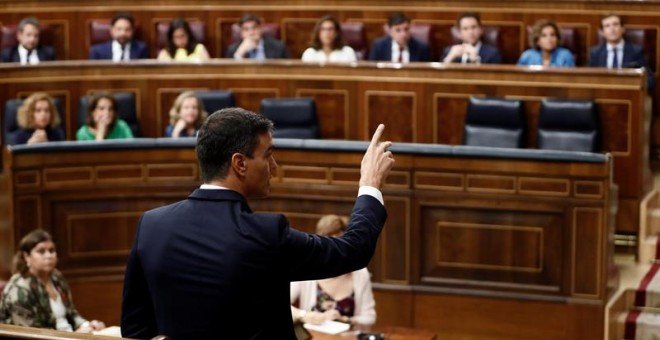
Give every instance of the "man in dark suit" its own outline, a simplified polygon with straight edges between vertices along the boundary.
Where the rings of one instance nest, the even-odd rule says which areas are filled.
[[[96,44],[90,48],[89,59],[96,60],[111,60],[115,62],[121,62],[139,59],[144,59],[149,58],[148,48],[145,43],[134,38],[134,32],[135,22],[133,16],[129,13],[121,12],[115,14],[111,21],[111,34],[112,40],[105,43]]]
[[[286,59],[291,57],[285,45],[279,40],[263,36],[261,25],[261,20],[256,16],[251,14],[247,14],[240,19],[239,24],[241,31],[241,41],[230,45],[225,56],[239,60],[244,59],[253,59],[257,60],[272,59]]]
[[[373,256],[378,236],[387,218],[380,190],[394,162],[389,142],[378,143],[384,127],[379,126],[362,160],[360,187],[347,232],[343,236],[332,238],[308,234],[291,229],[285,217],[279,214],[252,213],[246,199],[266,197],[269,192],[269,181],[277,166],[273,157],[272,122],[261,115],[238,108],[228,108],[216,112],[207,119],[198,133],[196,150],[204,184],[183,201],[146,212],[141,218],[127,265],[124,286],[121,328],[123,337],[150,338],[160,334],[176,339],[295,339],[289,300],[291,281],[317,279],[335,276],[365,267]]]
[[[50,46],[39,45],[39,41],[41,28],[40,23],[35,17],[29,17],[20,21],[18,27],[16,36],[18,41],[17,45],[13,47],[4,49],[1,53],[2,62],[18,62],[22,65],[37,64],[41,61],[46,61],[55,60],[55,50]]]
[[[395,13],[388,19],[388,35],[375,40],[370,50],[369,56],[369,60],[387,61],[404,63],[411,62],[422,62],[431,60],[429,46],[417,40],[411,36],[410,27],[411,29],[410,19],[402,13]]]
[[[482,42],[483,31],[479,15],[475,13],[468,12],[460,15],[456,22],[456,29],[458,29],[462,43],[445,48],[442,60],[446,63],[501,63],[502,59],[499,50],[494,46]]]
[[[606,42],[592,48],[590,54],[589,66],[593,67],[622,68],[639,68],[644,67],[647,72],[647,87],[649,91],[653,89],[655,83],[653,75],[649,66],[642,47],[624,40],[623,37],[625,30],[621,17],[615,14],[607,14],[601,18],[601,30]]]

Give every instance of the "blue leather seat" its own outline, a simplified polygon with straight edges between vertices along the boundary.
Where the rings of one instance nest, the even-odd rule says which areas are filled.
[[[585,100],[574,100],[544,99],[541,104],[538,125],[538,149],[546,149],[572,151],[596,152],[600,151],[600,133],[597,110],[593,101]]]
[[[235,106],[235,101],[233,93],[230,91],[202,91],[194,93],[201,101],[205,110],[210,114],[222,109]]]
[[[274,122],[274,127],[273,138],[290,138],[313,139],[319,138],[319,130],[315,103],[312,98],[267,98],[262,100],[261,105],[260,112]]]
[[[485,98],[471,97],[469,101],[465,123],[463,145],[490,147],[513,148],[519,148],[523,147],[523,137],[525,129],[525,122],[522,103],[517,100],[509,100],[497,98]]]
[[[115,92],[110,94],[115,98],[117,105],[116,111],[121,119],[125,121],[131,129],[134,136],[139,138],[139,123],[137,119],[137,114],[135,94],[132,92]],[[86,121],[88,113],[88,109],[90,101],[93,96],[84,96],[79,99],[78,122],[78,128],[84,125]]]

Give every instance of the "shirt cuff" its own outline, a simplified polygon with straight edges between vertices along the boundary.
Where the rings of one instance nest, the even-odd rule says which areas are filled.
[[[383,196],[380,190],[374,187],[370,186],[361,186],[359,189],[358,193],[358,197],[363,195],[367,195],[371,196],[375,198],[384,206],[384,201]]]

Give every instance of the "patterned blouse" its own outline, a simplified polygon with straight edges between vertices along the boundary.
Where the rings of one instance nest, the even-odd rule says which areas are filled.
[[[19,274],[14,274],[6,285],[0,300],[0,323],[12,324],[16,325],[41,328],[56,329],[56,320],[51,309],[49,298],[46,288],[35,276],[30,275],[23,277]],[[51,277],[54,286],[60,295],[66,311],[66,318],[74,330],[87,321],[81,317],[73,305],[71,292],[68,285],[59,271],[54,271]]]
[[[313,309],[314,311],[323,312],[333,309],[335,309],[343,316],[350,317],[354,317],[355,307],[355,303],[354,292],[349,296],[341,300],[337,301],[324,291],[321,286],[317,284],[317,302]]]

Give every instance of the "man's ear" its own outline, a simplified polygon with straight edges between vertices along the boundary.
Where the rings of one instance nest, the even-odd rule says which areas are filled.
[[[247,158],[246,156],[240,153],[235,153],[232,155],[231,162],[231,168],[234,173],[235,173],[240,177],[244,177],[247,171],[247,161],[246,163]]]

